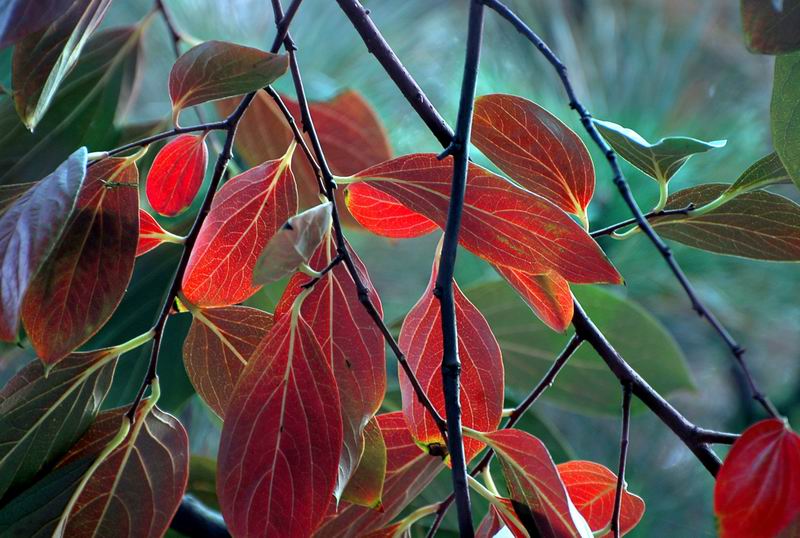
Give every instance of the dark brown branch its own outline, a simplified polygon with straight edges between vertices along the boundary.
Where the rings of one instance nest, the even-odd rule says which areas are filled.
[[[630,416],[630,412],[632,389],[631,384],[623,381],[622,422],[618,471],[614,505],[611,522],[611,528],[614,538],[620,538],[620,515],[623,490],[625,486],[625,472],[629,442]]]
[[[539,50],[556,71],[567,94],[570,107],[578,113],[585,130],[604,154],[613,174],[613,181],[633,215],[636,223],[657,249],[682,287],[689,298],[693,308],[700,317],[705,318],[726,344],[745,375],[753,399],[759,402],[769,415],[776,417],[780,415],[772,403],[758,388],[743,358],[745,351],[700,299],[694,288],[675,258],[671,250],[652,227],[639,207],[621,170],[615,153],[605,141],[595,127],[590,114],[577,98],[567,74],[567,69],[544,41],[512,11],[498,0],[483,0],[486,6],[494,10],[511,24]]]
[[[659,218],[674,215],[687,215],[696,208],[694,204],[690,204],[684,208],[674,209],[668,209],[657,211],[652,211],[646,214],[645,217],[649,221],[655,220]],[[629,226],[637,224],[636,218],[632,218],[626,220],[590,233],[591,237],[596,238],[611,234],[616,231]]]
[[[436,423],[442,434],[446,439],[446,424],[428,397],[395,340],[369,296],[369,290],[364,283],[354,263],[343,233],[335,198],[336,185],[319,140],[310,112],[296,56],[297,48],[288,30],[283,40],[284,49],[289,53],[290,68],[296,91],[303,129],[309,137],[323,182],[325,196],[331,203],[333,227],[337,248],[337,254],[341,256],[355,284],[359,300],[379,329],[411,383],[417,397]],[[280,0],[272,0],[276,21],[281,21],[283,14]],[[295,137],[301,145],[299,132],[295,130]]]

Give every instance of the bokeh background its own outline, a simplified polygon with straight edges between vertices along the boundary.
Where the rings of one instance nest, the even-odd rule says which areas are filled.
[[[669,134],[728,140],[727,147],[695,157],[670,181],[672,190],[710,181],[731,182],[751,163],[771,151],[768,120],[773,58],[749,54],[743,46],[737,2],[726,0],[517,0],[508,4],[549,42],[567,66],[579,97],[596,117],[624,124],[652,141]],[[797,265],[759,262],[710,254],[673,244],[675,253],[704,300],[746,348],[751,370],[783,412],[800,424],[800,288]],[[602,242],[628,284],[615,292],[642,306],[663,324],[681,348],[696,388],[669,394],[669,400],[693,422],[711,428],[738,431],[761,416],[748,400],[727,349],[704,321],[694,315],[688,300],[650,243],[638,236],[623,242]],[[332,0],[306,0],[291,28],[310,99],[325,100],[345,89],[357,89],[379,113],[396,154],[440,149]],[[644,497],[648,505],[643,521],[630,536],[713,537],[712,479],[677,439],[647,411],[634,415],[627,477],[630,490]],[[464,0],[372,0],[365,3],[387,40],[445,118],[454,124],[462,69],[467,5]],[[586,138],[551,68],[522,37],[491,11],[488,15],[477,93],[512,93],[540,103]],[[438,233],[415,240],[393,242],[352,231],[350,236],[382,298],[387,320],[399,322],[424,290]],[[548,440],[555,459],[592,459],[616,470],[620,418],[590,409],[581,411],[545,399],[536,404],[528,426]],[[266,49],[274,36],[272,13],[267,0],[166,0],[180,29],[198,39],[224,39]],[[179,348],[190,320],[177,317],[170,321],[161,367],[164,408],[178,415],[190,431],[193,454],[214,458],[220,425],[194,394],[184,372]],[[86,348],[120,342],[149,328],[179,252],[168,244],[138,261],[130,293],[110,324]],[[144,52],[142,87],[126,120],[139,123],[167,118],[170,110],[165,80],[175,58],[162,21],[154,22]],[[629,217],[600,154],[589,144],[597,169],[597,189],[589,211],[594,229]],[[108,406],[129,402],[145,369],[147,349],[121,360]],[[456,276],[463,289],[498,278],[489,267],[462,250]],[[150,10],[151,1],[115,2],[103,26],[134,23]],[[643,209],[657,201],[656,184],[626,164],[624,170]],[[32,356],[27,349],[9,350],[0,365],[0,382]],[[443,475],[428,488],[420,505],[446,497],[450,477]],[[393,358],[387,354],[390,384],[386,410],[397,409],[400,401]],[[193,483],[196,494],[213,491],[198,458]],[[269,310],[281,292],[276,285],[250,301]],[[189,221],[164,221],[176,233],[187,229]],[[451,513],[440,535],[457,535]],[[277,85],[278,89],[293,94],[288,76]],[[538,379],[518,379],[514,383],[534,386]],[[777,188],[777,192],[796,198],[796,190]],[[430,520],[423,520],[413,532],[422,534]],[[650,351],[650,360],[659,361],[659,349]],[[510,392],[508,406],[520,394]],[[477,152],[474,160],[489,165]]]

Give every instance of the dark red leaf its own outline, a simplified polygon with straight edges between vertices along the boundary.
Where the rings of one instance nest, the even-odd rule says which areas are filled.
[[[500,348],[488,324],[480,312],[463,294],[454,281],[454,293],[458,334],[458,351],[462,366],[460,382],[461,388],[462,421],[464,426],[480,431],[491,431],[498,427],[502,414],[504,391],[504,372]],[[405,318],[399,335],[399,345],[406,355],[410,366],[435,408],[444,417],[445,407],[441,370],[443,350],[440,303],[433,295],[439,264],[437,255],[428,286],[422,296]],[[427,410],[419,401],[409,380],[402,369],[398,369],[403,403],[403,410],[409,429],[417,442],[425,446],[445,444],[440,432]],[[470,438],[464,438],[464,448],[467,462],[485,446],[480,441]]]
[[[253,285],[253,271],[258,257],[277,230],[288,218],[297,212],[297,194],[292,173],[289,167],[293,146],[281,159],[266,162],[231,179],[218,191],[192,251],[182,283],[182,290],[188,301],[197,306],[227,306],[241,302],[256,292],[259,288]]]
[[[146,193],[149,203],[158,214],[172,217],[184,212],[192,203],[201,187],[207,166],[208,152],[205,140],[207,133],[200,136],[184,135],[177,137],[162,148],[155,157],[147,176]]]
[[[139,233],[138,226],[138,172],[134,162],[124,158],[109,158],[101,161],[90,168],[79,194],[75,210],[63,233],[59,244],[31,283],[22,306],[22,318],[28,337],[41,360],[47,364],[53,364],[87,341],[100,329],[111,316],[124,296],[133,271]]]
[[[193,320],[183,346],[184,364],[188,375],[198,394],[218,416],[224,417],[228,401],[240,376],[253,352],[273,326],[273,316],[261,310],[244,306],[219,307],[192,310]]]
[[[3,8],[0,12],[0,48],[4,48],[29,34],[42,28],[54,20],[67,10],[74,0],[40,0],[34,3],[27,0],[10,0],[4,3]]]
[[[278,317],[273,329],[254,352],[231,397],[225,415],[218,460],[217,489],[221,509],[231,533],[239,537],[268,536],[309,536],[320,524],[333,497],[342,442],[342,426],[336,382],[325,355],[308,325],[300,318],[294,327],[292,314]]]
[[[476,165],[470,164],[460,239],[465,247],[492,263],[509,267],[530,274],[558,273],[570,282],[581,283],[605,282],[620,283],[621,277],[592,238],[563,211],[542,197],[519,188],[502,178]],[[354,178],[369,181],[372,186],[393,196],[410,209],[429,218],[442,227],[446,221],[452,172],[452,159],[438,160],[434,154],[412,154],[380,164],[358,173]]]
[[[800,516],[800,435],[792,431],[785,422],[779,419],[767,419],[750,426],[733,445],[718,474],[714,492],[714,509],[719,521],[719,530],[721,538],[766,538],[776,536]]]
[[[84,147],[75,152],[54,171],[20,196],[0,217],[0,275],[2,282],[0,289],[0,340],[16,341],[23,299],[32,280],[58,242],[73,210],[86,170],[87,151]]]
[[[475,102],[472,142],[498,167],[521,186],[548,199],[566,212],[575,214],[586,224],[586,209],[593,195],[595,181],[593,165],[589,154],[581,139],[557,118],[538,105],[526,99],[511,95],[494,94],[478,97]]]

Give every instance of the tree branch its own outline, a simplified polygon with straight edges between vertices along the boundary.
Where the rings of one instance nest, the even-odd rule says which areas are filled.
[[[674,209],[668,209],[657,211],[652,211],[644,215],[648,221],[657,219],[663,217],[674,215],[687,215],[696,208],[694,204],[690,204],[684,208]],[[613,232],[631,225],[637,224],[637,220],[635,218],[631,218],[590,233],[591,237],[596,238],[613,234]]]
[[[621,170],[615,153],[604,140],[595,127],[590,114],[577,98],[567,74],[567,69],[544,41],[512,11],[498,0],[482,0],[486,6],[494,10],[510,23],[538,49],[555,69],[568,96],[570,107],[578,113],[585,130],[604,154],[613,174],[613,181],[634,217],[636,223],[657,249],[688,296],[695,311],[700,317],[705,318],[723,340],[745,374],[752,398],[760,403],[767,413],[774,417],[778,417],[779,413],[772,403],[758,388],[743,358],[744,350],[715,316],[702,302],[669,248],[652,227],[639,207]]]
[[[614,538],[620,538],[620,515],[623,490],[625,486],[625,480],[624,480],[627,457],[629,442],[630,412],[632,388],[630,383],[623,382],[622,418],[619,463],[614,505],[610,527],[613,534]]]

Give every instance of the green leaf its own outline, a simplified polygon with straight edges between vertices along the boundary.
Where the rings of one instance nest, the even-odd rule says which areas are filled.
[[[98,27],[110,5],[111,0],[80,0],[73,3],[66,12],[46,27],[26,37],[15,46],[13,59],[12,78],[15,105],[21,119],[30,130],[34,129],[51,103],[57,89],[78,60],[84,46],[93,32]]]
[[[741,9],[746,45],[753,52],[768,54],[780,54],[800,49],[800,0],[742,0]]]
[[[599,120],[593,120],[595,125],[612,148],[622,157],[641,171],[660,182],[666,182],[679,170],[692,155],[705,152],[725,146],[727,140],[719,140],[707,142],[692,138],[680,136],[663,138],[656,142],[651,144],[636,132],[611,122]]]
[[[42,177],[64,160],[80,145],[86,145],[94,150],[107,149],[108,134],[114,131],[113,123],[118,107],[125,105],[122,89],[137,67],[142,28],[129,27],[109,30],[95,34],[86,46],[78,63],[60,87],[48,111],[42,119],[34,133],[29,132],[19,118],[11,99],[0,97],[0,183],[17,183]]]
[[[8,382],[0,394],[0,500],[11,490],[29,484],[42,469],[66,452],[91,424],[110,387],[116,362],[116,356],[111,348],[98,351],[72,354],[47,372],[38,360],[30,363]]]
[[[601,330],[630,365],[653,384],[654,388],[664,395],[683,389],[692,389],[693,385],[683,354],[675,341],[658,321],[636,304],[596,286],[574,287],[574,294]],[[522,398],[538,383],[571,336],[555,333],[536,318],[511,287],[502,282],[491,282],[466,290],[466,294],[488,320],[503,352],[507,388],[517,398]],[[560,373],[553,386],[543,393],[543,397],[562,406],[586,413],[615,415],[619,413],[619,382],[589,345],[582,345]]]
[[[742,193],[751,191],[775,184],[791,183],[791,178],[789,174],[777,154],[774,152],[760,159],[745,170],[735,182],[725,191],[724,196],[728,197],[732,197]]]
[[[693,247],[721,254],[771,261],[800,261],[800,206],[785,197],[761,190],[741,194],[709,211],[699,215],[675,216],[654,220],[653,225],[663,237],[675,240]],[[702,210],[702,206],[717,199],[729,186],[725,184],[705,184],[680,191],[670,196],[666,209],[680,208],[693,203]]]
[[[775,63],[774,81],[771,105],[771,129],[774,146],[783,163],[796,185],[800,188],[800,51],[792,54],[777,57]]]

